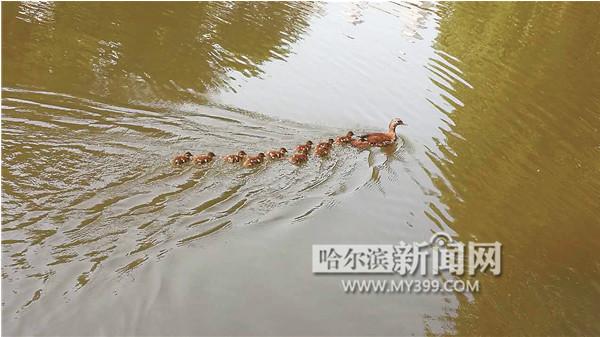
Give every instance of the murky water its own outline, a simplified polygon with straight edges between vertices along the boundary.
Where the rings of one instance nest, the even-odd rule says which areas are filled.
[[[222,334],[321,335],[600,335],[600,264],[597,254],[600,244],[600,5],[593,3],[2,3],[2,326],[5,335],[218,335]],[[349,295],[340,290],[340,276],[318,276],[311,274],[310,245],[326,243],[384,243],[423,241],[442,229],[461,241],[503,242],[503,273],[500,277],[480,276],[482,291],[472,296],[446,294]],[[359,152],[351,148],[335,148],[332,158],[298,167],[280,161],[252,170],[216,163],[206,168],[172,168],[167,161],[178,151],[233,153],[240,149],[255,152],[326,138],[349,130],[382,130],[393,117],[402,117],[410,126],[399,129],[400,141],[394,148]]]

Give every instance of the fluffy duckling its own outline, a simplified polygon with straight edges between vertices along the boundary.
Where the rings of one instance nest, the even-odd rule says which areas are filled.
[[[340,136],[336,137],[335,142],[337,144],[347,144],[351,142],[352,142],[354,134],[352,131],[348,131],[348,133],[344,136]]]
[[[325,147],[317,147],[314,152],[314,155],[320,157],[325,157],[329,155],[331,148],[332,147],[327,147],[323,146]]]
[[[288,152],[287,149],[282,147],[278,150],[275,150],[267,152],[267,157],[271,158],[272,159],[279,159],[285,157],[286,153]]]
[[[309,140],[309,141],[305,142],[307,143],[303,145],[298,145],[295,149],[296,152],[301,153],[307,154],[310,150],[312,148],[313,142]]]
[[[396,127],[401,125],[405,125],[401,119],[397,118],[393,118],[388,127],[388,131],[383,133],[371,133],[364,135],[360,136],[355,140],[350,143],[357,148],[367,148],[371,146],[381,147],[389,145],[393,143],[397,140],[397,136],[395,132]]]
[[[318,149],[323,148],[330,150],[331,149],[334,142],[334,140],[332,139],[328,139],[328,141],[326,142],[319,143],[316,148],[316,150],[320,150]]]
[[[190,162],[192,157],[193,156],[191,152],[188,151],[183,154],[177,155],[173,158],[171,160],[171,164],[174,165],[181,165]]]
[[[243,164],[244,167],[252,167],[256,166],[264,161],[265,155],[265,154],[261,152],[257,156],[247,157]]]
[[[308,155],[305,153],[296,153],[291,157],[290,157],[289,161],[294,164],[297,165],[301,164],[307,161],[308,161]]]
[[[193,157],[193,162],[196,164],[201,164],[199,165],[206,164],[212,161],[215,156],[216,155],[212,152],[209,152],[205,155],[197,155]]]
[[[247,154],[242,150],[243,151],[239,151],[238,154],[232,154],[225,157],[224,158],[225,161],[229,163],[237,163],[241,161],[245,158]]]

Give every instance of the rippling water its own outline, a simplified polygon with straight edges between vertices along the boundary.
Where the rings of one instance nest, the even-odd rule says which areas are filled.
[[[598,335],[600,331],[595,315],[600,311],[600,265],[596,256],[600,231],[600,6],[593,3],[254,3],[2,3],[2,321],[5,335],[218,335],[222,334],[449,335]],[[503,276],[496,278],[480,276],[483,290],[476,295],[347,295],[340,289],[339,278],[316,276],[310,272],[310,245],[324,243],[383,243],[423,241],[441,229],[462,241],[503,242]],[[218,162],[203,168],[169,166],[170,156],[181,151],[226,153],[264,151],[355,131],[382,130],[392,117],[401,117],[410,126],[399,129],[400,142],[392,148],[363,151],[338,146],[331,157],[296,167],[282,160],[250,170]]]

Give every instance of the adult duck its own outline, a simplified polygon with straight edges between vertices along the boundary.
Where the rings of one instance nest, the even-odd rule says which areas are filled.
[[[389,124],[387,132],[379,133],[371,133],[360,136],[356,139],[351,142],[354,147],[361,148],[366,148],[374,146],[377,147],[381,147],[389,145],[393,143],[397,140],[397,136],[395,130],[397,126],[405,125],[401,119],[397,118],[393,118]]]

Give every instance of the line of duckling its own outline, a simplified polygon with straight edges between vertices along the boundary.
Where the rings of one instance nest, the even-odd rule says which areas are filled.
[[[361,149],[365,149],[371,147],[381,147],[393,144],[398,139],[395,130],[397,126],[406,125],[399,118],[395,118],[390,122],[387,132],[370,133],[354,138],[354,134],[351,130],[345,136],[339,136],[334,139],[329,139],[316,145],[314,153],[314,156],[323,158],[329,156],[331,150],[334,144],[343,145],[349,145]],[[249,168],[254,167],[264,162],[265,158],[269,158],[274,160],[284,158],[288,151],[283,147],[278,150],[272,150],[265,153],[261,152],[254,156],[249,156],[243,151],[223,157],[223,160],[228,163],[242,163],[242,166]],[[177,155],[170,162],[177,167],[191,162],[197,165],[203,165],[212,162],[216,156],[212,151],[205,154],[194,155],[188,151],[183,154]],[[308,156],[314,143],[310,140],[303,144],[296,146],[294,154],[288,159],[292,164],[299,165],[308,161]]]

